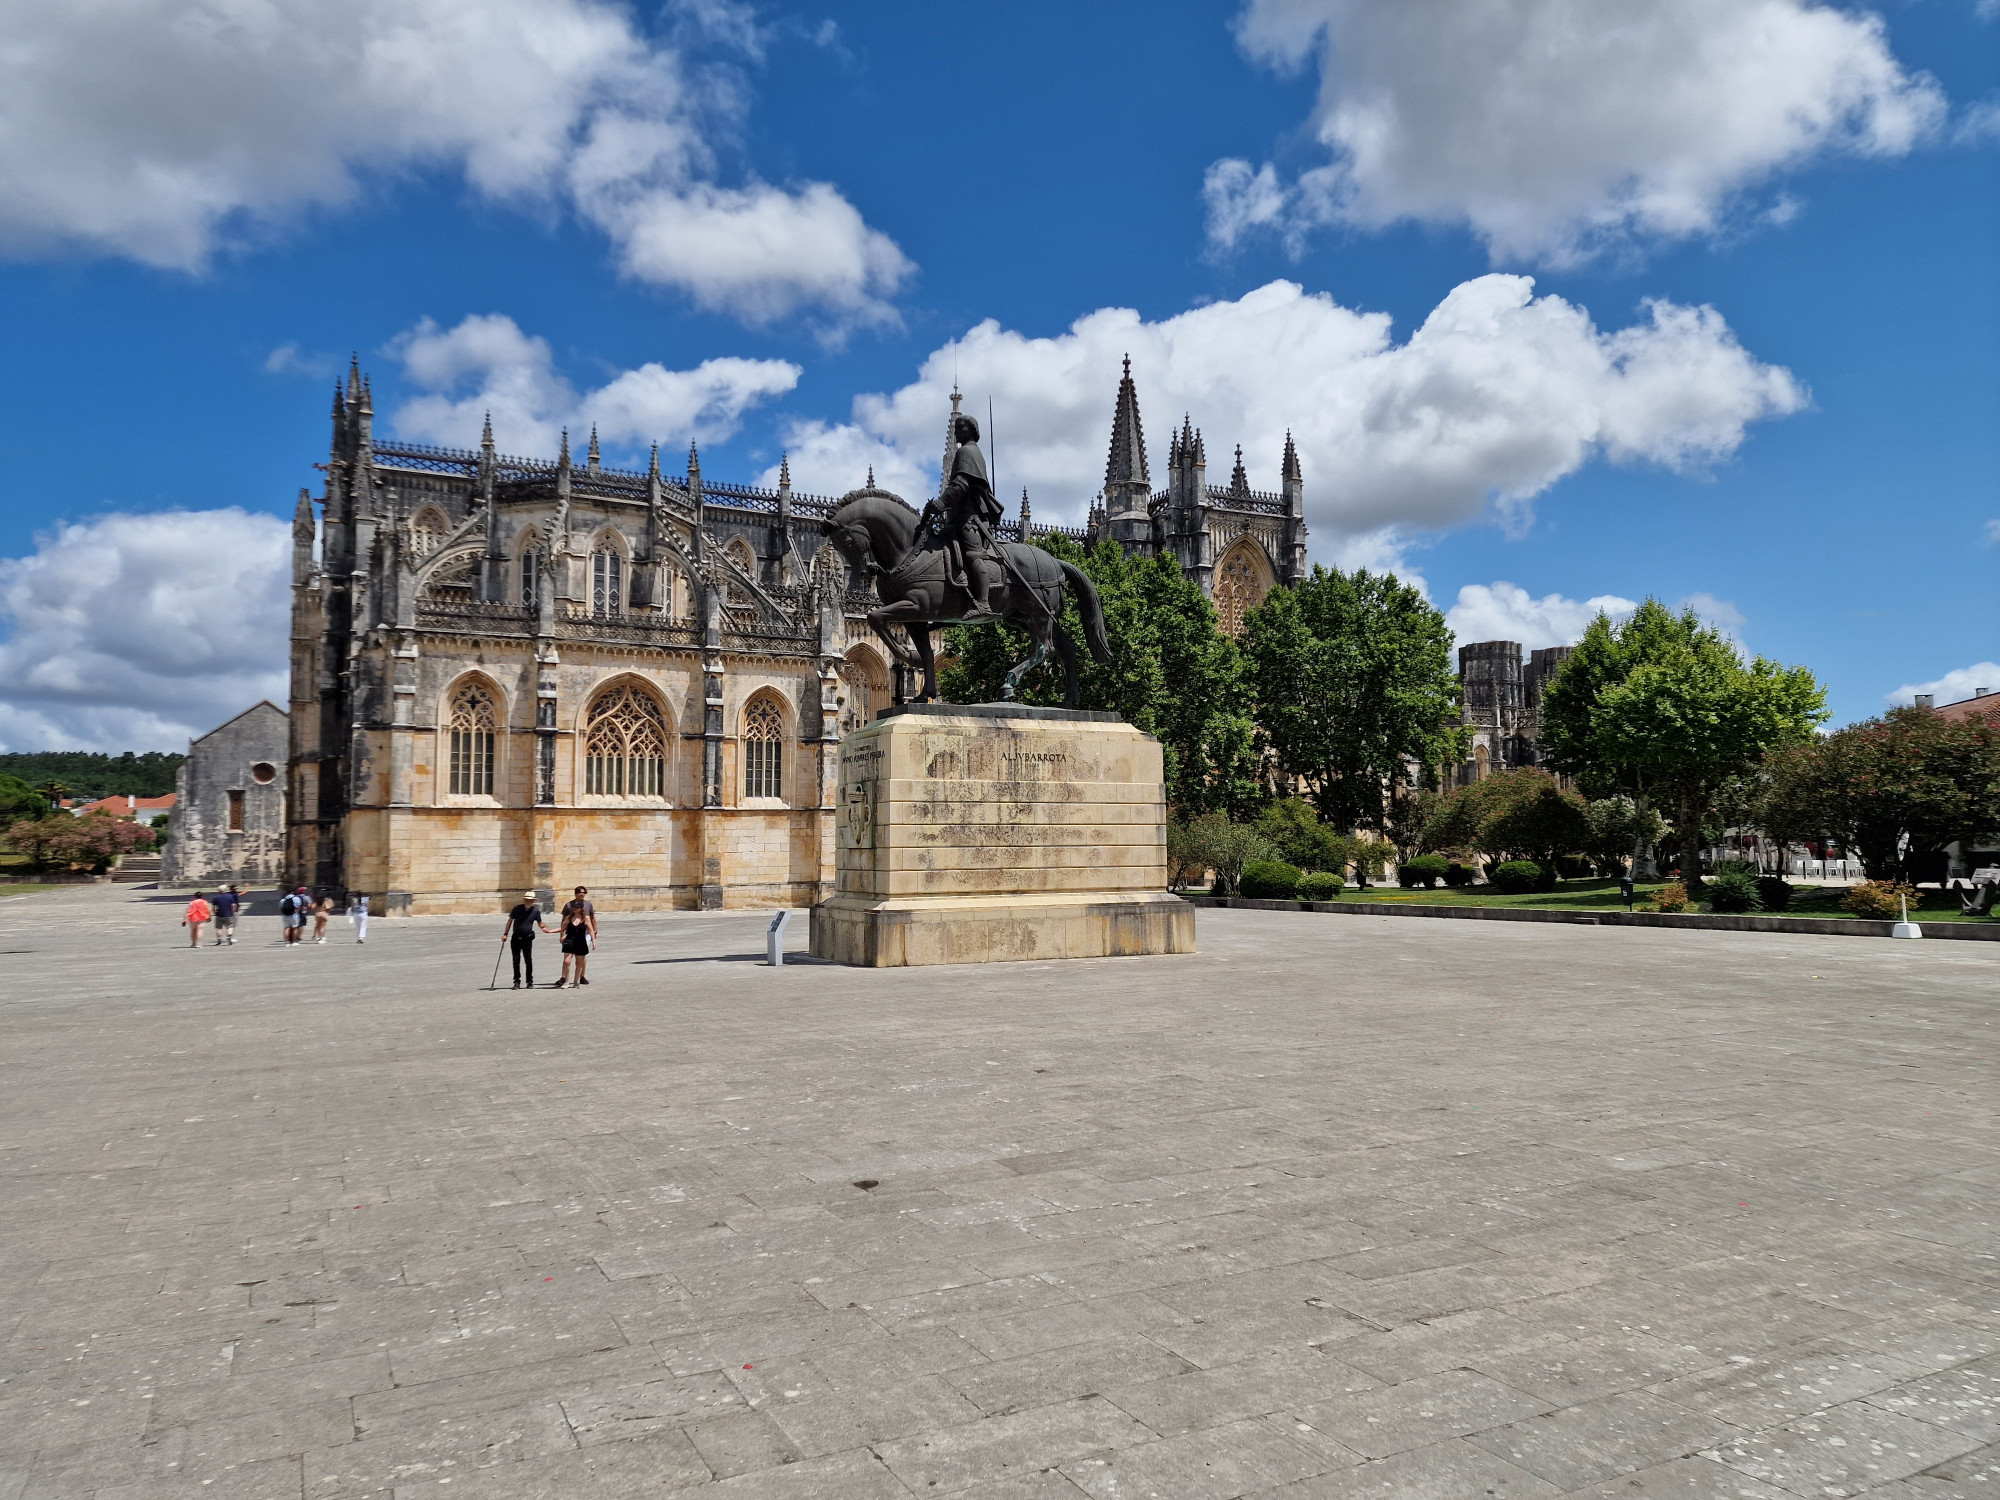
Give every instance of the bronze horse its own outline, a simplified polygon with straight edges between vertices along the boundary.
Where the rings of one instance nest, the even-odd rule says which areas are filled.
[[[976,613],[967,591],[948,582],[944,551],[933,545],[919,545],[919,516],[899,499],[876,491],[845,499],[825,522],[830,540],[859,578],[873,581],[883,605],[869,613],[870,624],[902,665],[922,668],[922,686],[916,702],[936,702],[938,691],[930,632],[936,625],[1009,623],[1029,634],[1034,644],[1030,655],[1007,672],[1001,698],[1011,702],[1022,676],[1045,660],[1052,644],[1065,669],[1065,707],[1075,708],[1079,692],[1076,647],[1059,623],[1068,590],[1076,596],[1089,648],[1100,665],[1111,661],[1098,594],[1084,572],[1035,546],[1004,542],[1007,584],[999,614]],[[892,630],[902,626],[907,643]]]

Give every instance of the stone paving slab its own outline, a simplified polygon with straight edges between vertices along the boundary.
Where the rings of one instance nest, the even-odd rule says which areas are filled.
[[[338,923],[328,944],[284,951],[272,920],[250,918],[235,949],[180,947],[176,895],[82,886],[0,904],[0,1500],[370,1500],[718,1494],[764,1497],[1523,1497],[1956,1500],[2000,1487],[2000,1134],[1994,1130],[2000,949],[1733,933],[1204,911],[1198,955],[912,971],[761,965],[763,914],[666,914],[609,918],[587,990],[487,991],[499,918],[377,921],[364,948]]]

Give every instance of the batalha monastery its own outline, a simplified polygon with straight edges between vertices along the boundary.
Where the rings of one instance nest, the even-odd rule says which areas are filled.
[[[274,881],[369,894],[381,913],[492,912],[496,901],[531,888],[545,898],[583,883],[607,910],[809,905],[832,892],[838,741],[899,698],[904,681],[865,617],[877,601],[825,541],[825,519],[844,499],[883,492],[873,482],[838,498],[795,493],[783,464],[776,490],[706,480],[691,448],[685,475],[630,471],[603,466],[594,433],[580,465],[565,442],[553,462],[499,455],[489,424],[477,452],[376,440],[369,385],[356,366],[333,400],[333,439],[322,496],[300,491],[294,522],[290,712],[262,703],[192,744],[165,862],[169,882]],[[1215,602],[1223,629],[1240,630],[1245,612],[1306,571],[1303,474],[1288,437],[1278,493],[1250,489],[1239,448],[1228,485],[1208,484],[1203,438],[1186,420],[1170,442],[1167,488],[1153,490],[1129,360],[1117,391],[1104,484],[1075,540],[1110,537],[1132,554],[1171,555]],[[1519,725],[1487,713],[1480,771],[1520,759]],[[1039,535],[1024,494],[1019,515],[999,528],[1012,540]]]

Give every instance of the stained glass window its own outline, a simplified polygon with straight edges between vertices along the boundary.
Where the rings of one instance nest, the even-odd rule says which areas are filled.
[[[491,691],[480,683],[468,683],[453,696],[448,724],[449,748],[449,787],[452,795],[493,795],[494,771],[497,717]]]
[[[782,797],[783,717],[778,705],[766,696],[752,701],[745,713],[743,739],[746,799],[778,799]]]

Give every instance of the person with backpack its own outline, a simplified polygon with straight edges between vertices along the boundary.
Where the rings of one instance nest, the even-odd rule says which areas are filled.
[[[203,926],[211,920],[213,909],[202,892],[197,891],[186,907],[182,925],[190,929],[190,947],[199,947]]]
[[[587,887],[577,886],[574,892],[574,898],[562,908],[560,922],[563,963],[562,977],[555,987],[581,987],[589,983],[585,973],[587,958],[593,950],[597,937],[597,927],[593,905],[587,898]]]
[[[297,947],[301,945],[304,929],[305,916],[309,903],[306,887],[300,886],[295,891],[286,893],[281,899],[279,908],[283,924],[284,942],[287,947]]]

